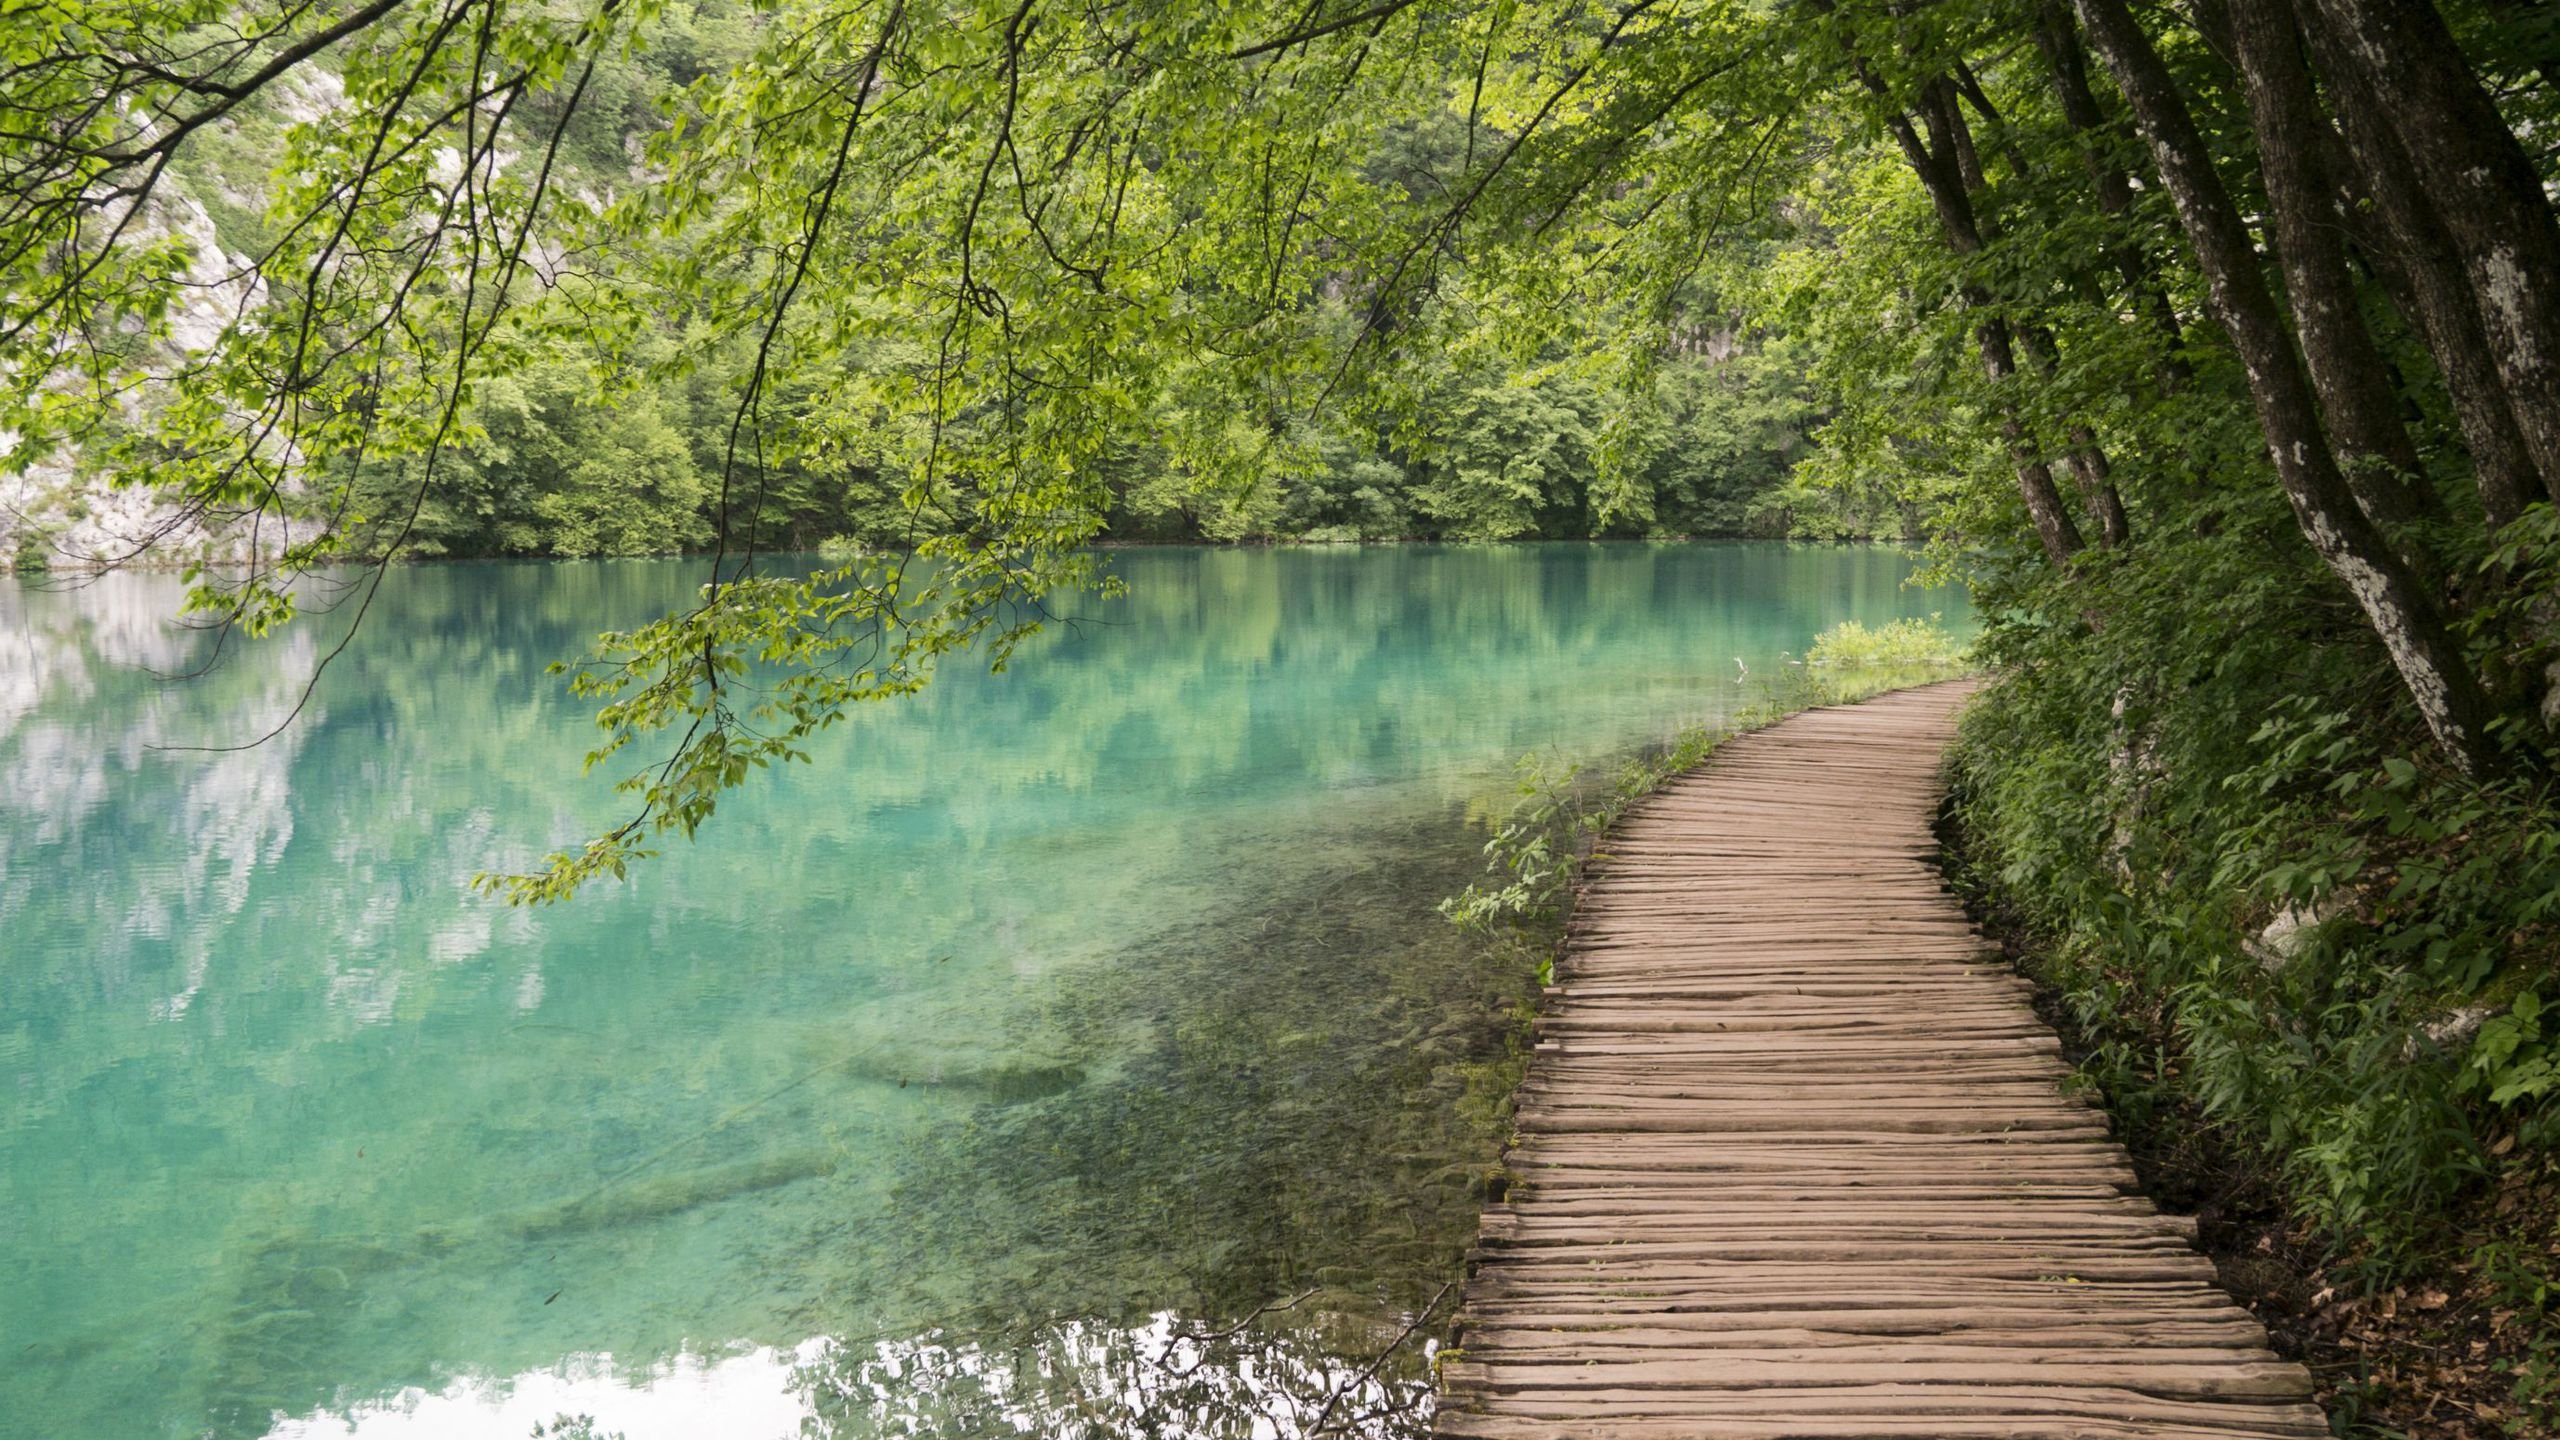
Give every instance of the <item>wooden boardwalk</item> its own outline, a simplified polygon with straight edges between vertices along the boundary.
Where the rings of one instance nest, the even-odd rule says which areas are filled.
[[[2068,1070],[2018,980],[1975,933],[1931,866],[1940,759],[1968,685],[1959,682],[1803,714],[1732,742],[1625,818],[1577,912],[1567,967],[1540,1023],[1541,1043],[1521,1097],[1510,1203],[1488,1212],[1468,1283],[1456,1357],[1444,1366],[1437,1434],[1479,1440],[1863,1440],[1867,1437],[2320,1437],[2329,1434],[2301,1368],[2271,1355],[2261,1326],[2220,1291],[2186,1220],[2153,1209],[2099,1113],[2059,1088]]]

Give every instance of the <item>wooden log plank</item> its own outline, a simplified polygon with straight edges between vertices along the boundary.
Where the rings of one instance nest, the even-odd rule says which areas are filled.
[[[2058,1043],[1930,868],[1937,764],[1966,688],[1959,684],[1809,713],[1729,743],[1705,766],[1635,805],[1599,847],[1519,1099],[1510,1202],[1485,1213],[1461,1315],[1461,1355],[1444,1366],[1438,1434],[1490,1440],[1855,1440],[1864,1437],[2310,1440],[2326,1433],[2303,1372],[2268,1352],[2265,1329],[2217,1288],[2187,1220],[2153,1210],[2098,1113],[2068,1090]]]

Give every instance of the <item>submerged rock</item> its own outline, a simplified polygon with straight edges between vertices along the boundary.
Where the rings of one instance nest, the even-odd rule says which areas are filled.
[[[502,1220],[499,1229],[524,1239],[645,1222],[744,1194],[834,1172],[836,1155],[831,1148],[812,1148],[759,1159],[613,1186],[573,1201],[517,1213]]]

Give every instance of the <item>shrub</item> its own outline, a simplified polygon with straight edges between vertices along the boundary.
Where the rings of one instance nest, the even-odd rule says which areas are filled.
[[[1959,670],[1968,662],[1968,649],[1945,628],[1942,616],[1910,617],[1871,628],[1855,620],[1840,622],[1819,634],[1804,657],[1806,665],[1826,669],[1933,668]]]

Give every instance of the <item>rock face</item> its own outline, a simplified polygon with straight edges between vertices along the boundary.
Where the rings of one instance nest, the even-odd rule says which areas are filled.
[[[243,562],[275,552],[274,526],[262,537],[252,528],[190,518],[151,490],[140,476],[110,477],[94,473],[75,455],[55,455],[0,469],[0,571],[28,569],[99,569],[129,563]],[[218,342],[226,327],[258,302],[260,293],[243,260],[225,254],[209,211],[184,189],[171,189],[152,202],[137,231],[144,242],[176,234],[188,241],[194,255],[185,289],[169,316],[171,356],[205,351]],[[18,435],[0,428],[0,456],[16,447]]]

